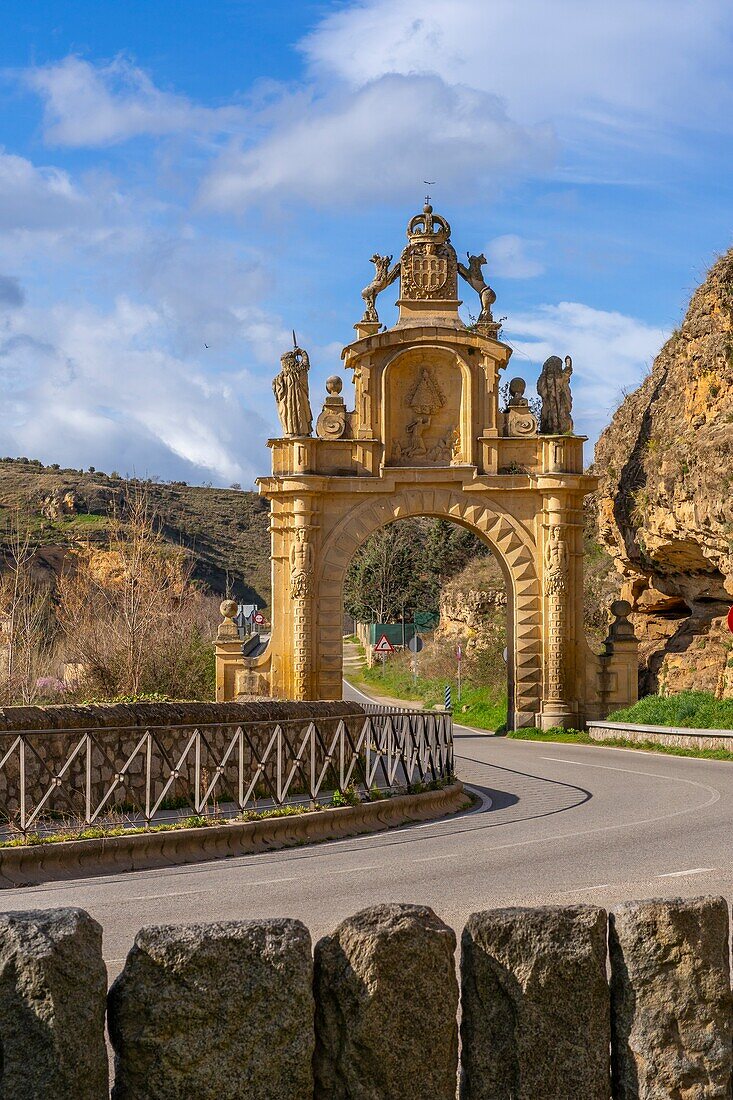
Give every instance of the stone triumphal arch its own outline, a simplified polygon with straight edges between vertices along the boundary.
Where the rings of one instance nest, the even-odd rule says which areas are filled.
[[[543,398],[540,422],[524,396],[524,381],[513,378],[502,401],[499,381],[511,355],[491,311],[495,295],[482,276],[484,256],[470,256],[467,267],[458,261],[447,222],[427,205],[408,223],[406,248],[393,266],[391,256],[374,256],[375,278],[362,293],[366,308],[353,341],[343,349],[344,368],[354,376],[355,410],[346,409],[340,377],[331,376],[314,435],[308,392],[308,355],[298,347],[285,354],[274,388],[284,435],[271,441],[272,475],[259,480],[260,491],[271,501],[272,573],[272,636],[262,655],[245,657],[227,605],[217,644],[217,692],[221,700],[259,693],[289,699],[339,699],[342,693],[343,584],[345,572],[357,548],[380,526],[410,516],[436,516],[456,521],[486,540],[501,565],[509,592],[508,637],[509,722],[514,725],[573,726],[636,698],[636,643],[626,617],[628,606],[618,600],[603,654],[590,653],[583,630],[583,498],[597,482],[583,472],[583,437],[573,434],[569,392],[570,360],[548,359],[538,388]],[[399,278],[398,321],[389,330],[378,321],[376,296]],[[469,327],[459,317],[458,276],[479,294],[480,314]]]

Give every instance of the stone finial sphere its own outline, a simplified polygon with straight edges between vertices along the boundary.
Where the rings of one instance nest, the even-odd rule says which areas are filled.
[[[509,391],[512,396],[521,396],[524,394],[526,387],[526,383],[524,379],[520,377],[514,377],[509,383]]]
[[[629,601],[621,599],[613,601],[610,606],[611,613],[618,619],[626,618],[632,612],[632,607]]]
[[[227,619],[233,618],[238,613],[238,606],[237,602],[231,599],[226,599],[220,603],[220,612],[223,617]]]
[[[329,395],[337,395],[341,393],[343,385],[343,382],[340,376],[336,375],[331,375],[326,381],[326,389]]]

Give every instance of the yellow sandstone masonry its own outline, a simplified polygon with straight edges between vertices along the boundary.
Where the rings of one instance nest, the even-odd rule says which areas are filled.
[[[408,224],[408,244],[390,270],[392,258],[375,256],[376,279],[363,291],[366,311],[342,357],[355,385],[355,411],[346,411],[338,377],[330,377],[316,436],[291,434],[270,441],[273,475],[259,479],[260,492],[272,502],[272,636],[266,652],[255,658],[243,657],[227,602],[217,645],[217,699],[226,701],[257,693],[285,699],[341,699],[342,689],[343,580],[352,556],[368,536],[383,525],[409,516],[431,516],[454,520],[487,541],[500,564],[508,587],[509,721],[511,726],[573,727],[636,699],[636,642],[626,619],[627,604],[619,600],[604,655],[591,654],[582,629],[583,497],[596,488],[596,479],[583,473],[583,436],[539,433],[537,419],[524,396],[524,381],[512,379],[505,409],[500,409],[500,376],[512,355],[490,310],[495,297],[480,273],[485,258],[469,256],[468,268],[457,260],[448,223],[427,204]],[[284,433],[309,429],[308,354],[297,348],[283,357],[275,392]],[[560,414],[569,420],[571,362],[552,357],[542,370],[555,405],[543,407],[543,428]],[[376,295],[400,277],[399,317],[394,327],[383,332],[376,309]],[[479,293],[481,308],[477,322],[467,327],[459,316],[458,275]]]

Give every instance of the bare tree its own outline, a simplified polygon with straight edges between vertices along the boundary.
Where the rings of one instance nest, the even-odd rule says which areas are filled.
[[[87,542],[74,548],[60,580],[58,615],[64,633],[66,656],[80,667],[85,686],[99,696],[137,696],[153,692],[188,697],[201,697],[209,652],[209,616],[205,599],[191,580],[191,562],[184,552],[165,543],[145,491],[135,486],[127,499],[123,515],[114,515],[106,549]]]
[[[52,634],[50,589],[36,580],[33,571],[33,561],[38,548],[32,542],[29,530],[22,527],[19,508],[10,517],[6,532],[6,555],[0,589],[0,611],[2,615],[3,658],[0,668],[0,694],[5,703],[32,703],[39,694],[39,679],[48,671],[51,660]]]

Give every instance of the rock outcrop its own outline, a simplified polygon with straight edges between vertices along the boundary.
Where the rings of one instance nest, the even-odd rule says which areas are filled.
[[[707,278],[694,294],[682,326],[663,347],[644,383],[625,399],[597,444],[594,470],[600,477],[598,508],[599,535],[609,549],[626,581],[622,595],[631,601],[642,663],[641,693],[699,688],[724,696],[733,695],[733,637],[726,629],[725,616],[733,600],[733,249],[712,266]]]

